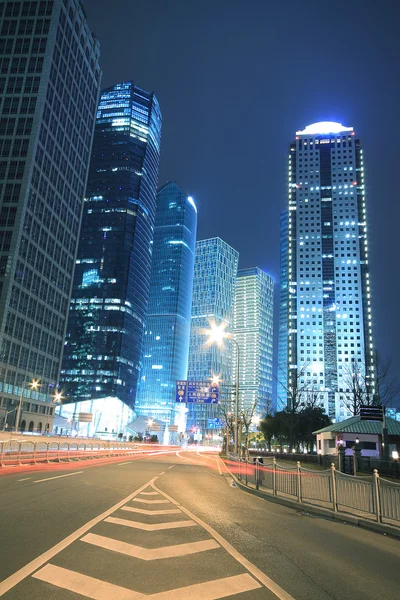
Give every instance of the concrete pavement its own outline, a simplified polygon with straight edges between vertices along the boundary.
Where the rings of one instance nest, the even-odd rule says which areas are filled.
[[[1,531],[0,562],[0,595],[10,599],[60,599],[87,598],[133,600],[149,596],[155,600],[186,598],[204,600],[223,597],[248,599],[323,600],[351,597],[355,600],[398,600],[400,585],[399,564],[400,546],[398,541],[368,531],[318,518],[311,518],[300,511],[269,503],[230,486],[231,479],[224,474],[219,460],[212,456],[179,451],[176,455],[162,455],[144,459],[104,465],[81,472],[78,465],[70,471],[21,474],[0,478]]]

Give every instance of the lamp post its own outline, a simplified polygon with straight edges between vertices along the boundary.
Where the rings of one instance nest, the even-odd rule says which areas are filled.
[[[16,418],[15,429],[15,433],[18,433],[18,430],[21,412],[22,403],[23,399],[23,393],[25,388],[26,390],[27,383],[31,388],[36,390],[39,386],[39,380],[33,380],[30,382],[25,382],[27,381],[22,382],[21,387],[21,391],[18,404]]]
[[[210,330],[205,333],[208,335],[208,344],[216,343],[218,346],[222,346],[224,339],[228,339],[235,345],[237,352],[236,370],[235,387],[235,425],[234,450],[236,456],[238,453],[238,440],[239,426],[238,422],[239,412],[239,377],[240,355],[240,350],[238,342],[234,339],[230,333],[226,331],[226,324],[222,324],[218,326],[214,323],[213,323]]]

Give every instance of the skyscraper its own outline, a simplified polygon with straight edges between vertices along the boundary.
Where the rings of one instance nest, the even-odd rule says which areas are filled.
[[[163,186],[158,193],[152,256],[152,265],[150,283],[149,308],[146,325],[142,368],[138,399],[135,410],[138,415],[156,418],[170,424],[175,424],[176,412],[175,393],[177,380],[186,380],[187,374],[194,265],[194,258],[196,238],[197,212],[193,199],[185,195],[174,181]]]
[[[211,345],[206,345],[207,337],[205,333],[213,322],[218,325],[225,324],[227,331],[231,329],[233,318],[233,309],[239,253],[220,238],[212,238],[196,242],[192,307],[188,376],[188,380],[210,380],[215,375],[219,376],[221,383],[221,393],[220,400],[226,402],[230,394],[230,387],[232,383],[231,344],[228,339],[223,346]],[[210,430],[208,419],[218,417],[218,408],[214,405],[187,403],[189,411],[187,422],[189,428],[194,427],[198,428],[204,433]]]
[[[349,376],[354,367],[365,382],[365,395],[372,397],[374,390],[374,373],[372,328],[363,155],[361,144],[352,127],[345,127],[338,123],[323,122],[313,124],[298,132],[289,152],[288,278],[287,298],[288,310],[287,332],[288,338],[288,386],[293,390],[296,382],[309,393],[318,395],[330,416],[339,420],[348,415]],[[281,303],[286,293],[282,287]]]
[[[160,152],[161,116],[159,105],[154,93],[149,93],[129,81],[117,84],[103,91],[98,108],[93,145],[73,287],[62,370],[62,381],[71,401],[87,401],[79,410],[93,412],[93,400],[100,407],[103,420],[101,427],[105,430],[106,414],[110,408],[110,418],[134,407],[141,364],[144,331],[148,305],[151,262],[151,248],[156,206],[156,193]]]
[[[239,407],[250,417],[252,409],[255,405],[254,415],[263,416],[272,409],[273,329],[273,307],[274,281],[269,275],[258,267],[239,270],[237,275],[232,334],[237,343],[239,350]],[[237,355],[237,347],[233,344],[232,379],[236,381]]]
[[[52,424],[54,408],[51,404],[58,381],[78,238],[101,75],[99,64],[99,44],[89,30],[81,3],[77,0],[13,2],[7,0],[0,3],[0,90],[2,99],[0,121],[0,356],[0,415],[10,424],[16,420],[18,398],[24,397],[20,427],[32,431],[48,430]],[[29,391],[28,382],[33,378],[40,381],[39,391]]]
[[[278,355],[277,389],[276,402],[274,407],[276,411],[281,411],[287,409],[288,371],[288,224],[289,212],[287,209],[281,212],[280,221],[280,299],[279,322]]]

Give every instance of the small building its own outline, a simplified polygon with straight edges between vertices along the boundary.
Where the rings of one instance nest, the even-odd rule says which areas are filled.
[[[330,454],[337,455],[339,446],[345,446],[347,454],[353,454],[352,448],[357,444],[361,451],[363,456],[378,457],[382,457],[382,430],[383,426],[382,421],[362,420],[360,416],[355,416],[313,432],[317,439],[316,442],[318,453],[325,455]],[[386,418],[386,423],[388,431],[390,450],[389,455],[392,456],[392,451],[400,451],[400,422],[390,418]]]

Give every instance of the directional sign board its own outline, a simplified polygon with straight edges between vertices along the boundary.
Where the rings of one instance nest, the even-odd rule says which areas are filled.
[[[210,418],[212,419],[208,419],[208,428],[211,429],[219,429],[222,427],[222,423],[221,419],[217,418]]]
[[[360,405],[360,419],[363,420],[379,421],[383,421],[383,407],[380,405],[371,406],[367,405]]]
[[[208,381],[194,381],[177,381],[176,386],[176,402],[199,403],[218,404],[219,388],[217,385],[213,385]]]
[[[184,381],[177,381],[176,384],[176,402],[181,402],[185,403],[186,402],[187,390],[187,381],[183,380]]]
[[[218,404],[218,394],[219,390],[218,386],[210,384],[210,382],[204,381],[188,381],[187,402],[198,403]]]

